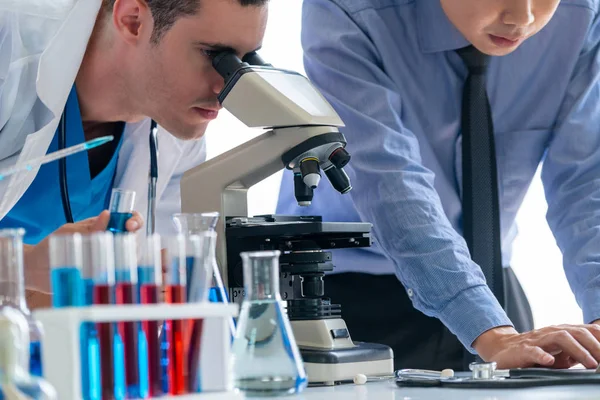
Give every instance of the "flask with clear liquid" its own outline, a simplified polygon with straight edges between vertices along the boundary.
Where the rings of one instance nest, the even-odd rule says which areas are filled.
[[[6,400],[56,400],[57,396],[54,388],[46,380],[30,375],[27,369],[29,362],[29,329],[28,322],[24,315],[15,308],[5,307],[0,310],[0,398]]]
[[[249,396],[277,396],[298,393],[307,386],[307,379],[303,364],[279,291],[279,251],[241,252],[243,263],[245,297],[243,301],[232,350],[232,356],[235,387]]]
[[[29,329],[29,341],[30,345],[29,358],[29,370],[33,375],[42,376],[41,346],[42,334],[42,329],[40,324],[33,319],[26,303],[24,275],[23,252],[23,237],[25,233],[25,229],[5,229],[0,231],[0,310],[6,307],[13,308],[19,310],[28,321]]]

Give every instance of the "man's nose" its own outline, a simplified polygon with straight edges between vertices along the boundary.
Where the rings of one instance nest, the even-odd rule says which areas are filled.
[[[533,4],[533,0],[508,0],[507,5],[502,17],[502,22],[507,25],[512,25],[518,28],[525,27],[533,23],[535,19],[532,8]]]
[[[225,83],[224,79],[214,68],[211,73],[210,81],[211,83],[211,90],[216,94],[218,94],[223,90]]]

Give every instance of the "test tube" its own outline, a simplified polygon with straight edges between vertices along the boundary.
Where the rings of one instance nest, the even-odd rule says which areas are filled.
[[[188,302],[201,303],[209,300],[209,289],[211,285],[213,268],[212,263],[216,241],[216,232],[212,231],[205,231],[197,235],[193,235],[188,238],[186,244],[186,259],[188,267],[191,266],[191,282],[188,282],[189,292]],[[193,321],[190,331],[190,335],[187,364],[188,368],[188,391],[195,392],[201,391],[199,373],[201,347],[203,326],[203,319],[198,319]]]
[[[135,191],[131,191],[119,189],[113,189],[111,195],[110,206],[109,204],[110,217],[108,226],[108,230],[114,233],[122,232],[126,232],[126,223],[133,215],[136,193]]]
[[[91,305],[93,301],[89,299],[87,280],[91,275],[84,273],[83,248],[83,239],[79,233],[68,235],[52,235],[49,242],[51,277],[53,297],[53,307],[57,308],[68,307],[78,307]],[[82,396],[83,400],[97,400],[101,399],[100,382],[100,356],[97,336],[93,324],[84,322],[80,329],[81,374]],[[89,286],[90,293],[93,286]]]
[[[140,302],[143,304],[155,304],[159,303],[159,295],[162,284],[162,272],[160,236],[157,233],[143,238],[140,242],[138,248],[138,282],[140,294]],[[159,336],[159,322],[155,320],[150,321],[142,321],[142,327],[147,344],[148,354],[148,372],[149,394],[151,397],[161,395],[163,392],[161,380],[161,350]]]
[[[114,328],[114,324],[110,322],[96,323],[96,329],[98,334],[100,353],[102,400],[122,399],[125,397],[124,389],[123,351],[120,337]],[[90,266],[93,273],[93,296],[94,304],[101,305],[109,305],[114,303],[115,272],[114,265],[114,247],[112,233],[97,233],[90,236],[87,242]]]
[[[65,307],[80,306],[84,306],[84,297],[82,274],[82,240],[80,234],[76,233],[69,235],[51,235],[49,241],[50,265],[51,273],[52,299],[53,307],[58,308]]]
[[[168,346],[168,374],[170,394],[181,394],[186,393],[187,381],[187,372],[185,356],[186,330],[188,323],[186,320],[167,320],[165,329]],[[186,303],[186,238],[182,235],[178,235],[167,239],[166,247],[165,302],[173,304]]]
[[[138,304],[136,239],[134,234],[128,233],[119,233],[114,235],[115,269],[115,276],[116,280],[115,291],[116,304]],[[128,398],[138,399],[146,397],[145,390],[141,387],[139,362],[140,362],[138,335],[139,330],[137,322],[130,321],[117,323],[119,334],[123,340],[124,348],[126,393]]]

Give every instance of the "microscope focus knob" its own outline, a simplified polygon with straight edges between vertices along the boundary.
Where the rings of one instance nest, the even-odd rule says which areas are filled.
[[[300,162],[300,169],[302,176],[303,181],[307,186],[313,190],[317,188],[320,182],[321,177],[320,172],[319,162],[317,158],[313,157],[309,157],[304,159]]]
[[[351,158],[350,154],[342,147],[340,147],[333,151],[329,157],[329,159],[333,165],[338,168],[342,168],[346,165],[347,165]]]

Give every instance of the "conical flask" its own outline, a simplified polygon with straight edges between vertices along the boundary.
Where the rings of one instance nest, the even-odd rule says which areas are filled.
[[[27,320],[24,315],[15,308],[5,307],[0,310],[0,398],[7,400],[19,399],[36,400],[53,400],[57,398],[56,392],[52,386],[44,380],[30,375],[27,370],[27,362],[25,362],[29,357],[29,328]]]
[[[25,233],[25,229],[5,229],[0,231],[0,310],[6,307],[14,308],[20,311],[27,320],[29,325],[29,334],[30,350],[28,363],[30,372],[34,375],[42,376],[41,351],[42,328],[33,318],[27,305],[25,295],[24,269],[23,258],[23,237]]]
[[[246,396],[276,396],[297,393],[303,390],[307,384],[307,379],[303,364],[279,291],[279,251],[241,252],[243,263],[245,297],[242,304],[232,351],[232,356],[235,388],[245,392]]]
[[[207,231],[214,232],[218,221],[219,215],[218,211],[208,213],[179,213],[172,216],[173,222],[179,233],[186,235],[197,235]],[[208,261],[212,264],[210,268],[213,272],[213,284],[209,293],[209,300],[212,302],[221,302],[228,303],[228,297],[223,282],[216,258],[216,238],[212,244],[212,250],[210,247],[205,250],[210,252]],[[187,277],[187,282],[192,282],[192,271],[188,270]]]

